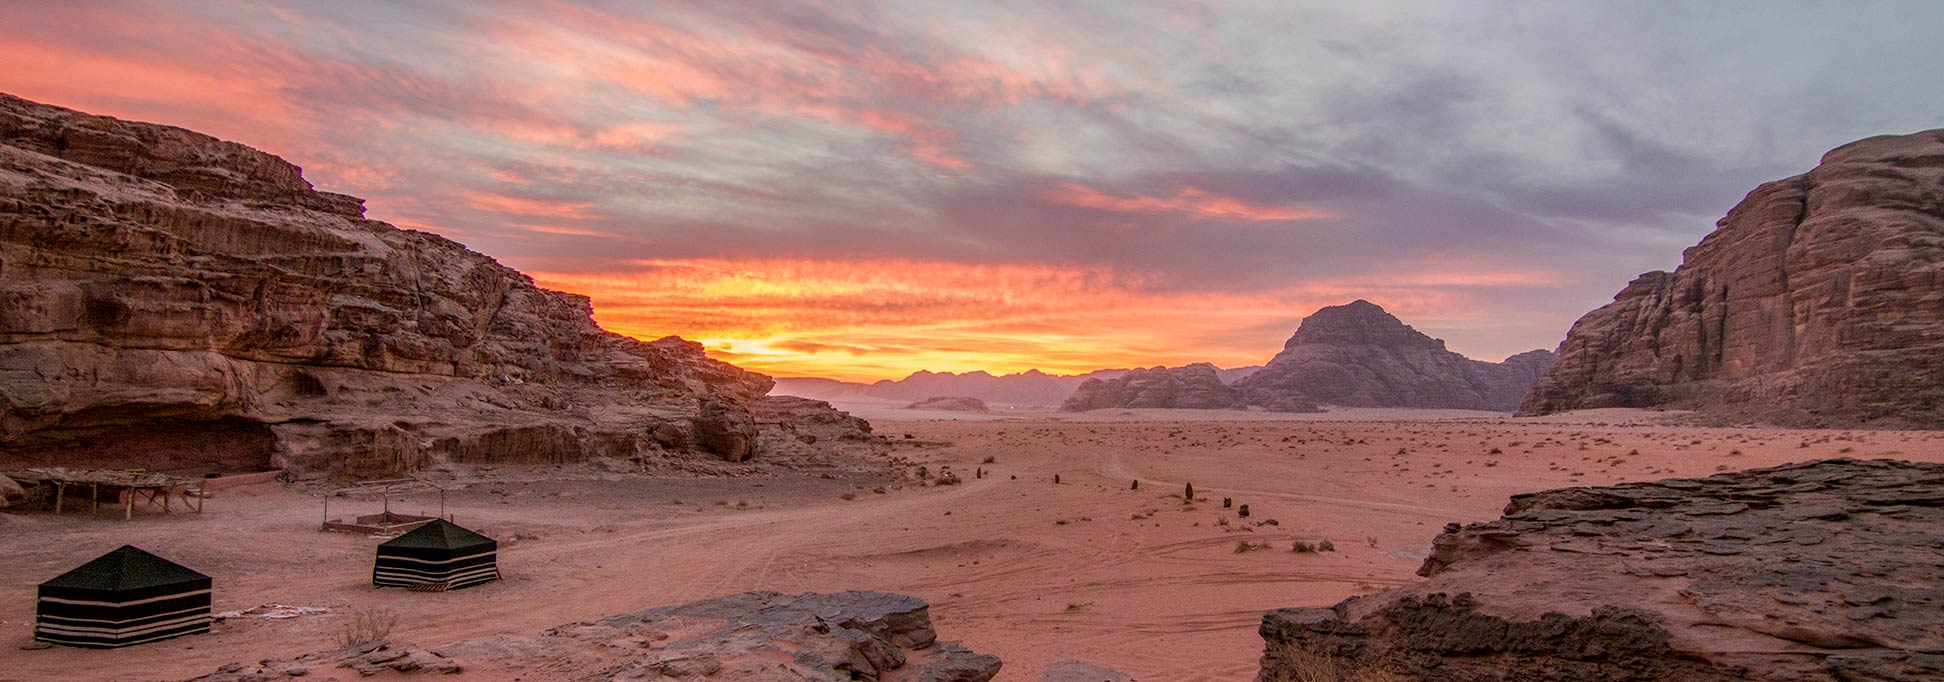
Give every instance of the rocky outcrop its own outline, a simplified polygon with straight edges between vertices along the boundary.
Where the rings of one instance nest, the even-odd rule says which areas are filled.
[[[1088,379],[1116,377],[1128,371],[1123,369],[1105,369],[1078,375],[1056,375],[1034,370],[1011,374],[995,375],[981,370],[963,373],[919,371],[899,380],[881,380],[870,384],[815,378],[779,378],[773,394],[800,396],[836,402],[855,401],[888,401],[911,402],[938,396],[961,396],[979,399],[989,404],[1022,407],[1056,406],[1072,394],[1079,385]]]
[[[753,592],[555,627],[537,635],[498,635],[466,640],[429,650],[405,644],[373,643],[291,659],[229,665],[191,682],[273,682],[310,677],[320,669],[346,668],[367,676],[382,672],[479,674],[491,679],[511,679],[518,673],[554,680],[611,681],[678,679],[771,682],[893,680],[916,682],[986,682],[997,675],[1001,661],[937,639],[925,602],[914,597],[874,592],[787,595],[771,592]]]
[[[1196,363],[1176,368],[1158,367],[1132,370],[1112,379],[1093,378],[1086,381],[1061,406],[1061,411],[1074,412],[1110,408],[1240,409],[1246,406],[1242,395],[1221,381],[1217,369],[1210,363]]]
[[[1372,303],[1360,300],[1345,305],[1326,307],[1304,319],[1283,350],[1259,370],[1233,384],[1249,403],[1274,408],[1318,403],[1352,407],[1406,407],[1513,411],[1534,381],[1549,367],[1554,354],[1538,349],[1514,356],[1499,364],[1473,360],[1446,349],[1444,342],[1420,333]]]
[[[297,478],[394,476],[446,462],[565,462],[597,457],[790,456],[790,451],[762,452],[763,444],[868,439],[866,425],[828,410],[782,437],[765,438],[761,414],[771,379],[708,358],[700,345],[672,337],[646,343],[605,331],[593,322],[587,298],[538,288],[531,279],[453,241],[363,218],[362,200],[314,190],[296,167],[274,156],[187,130],[93,116],[0,95],[0,463],[148,467],[208,465],[285,468]]]
[[[988,406],[982,401],[976,398],[957,396],[939,396],[907,404],[904,409],[982,413],[990,412]]]
[[[1689,250],[1675,272],[1648,272],[1625,287],[1612,302],[1580,318],[1559,348],[1560,361],[1526,397],[1520,413],[1535,414],[1599,407],[1667,407],[1695,409],[1715,416],[1799,425],[1944,426],[1944,129],[1908,135],[1869,138],[1831,150],[1809,173],[1759,186],[1719,222],[1715,231]]]
[[[1944,520],[1944,465],[1889,461],[1828,460],[1691,479],[1557,490],[1514,497],[1496,522],[1447,527],[1421,569],[1423,583],[1344,601],[1329,609],[1287,609],[1266,614],[1260,630],[1267,644],[1260,680],[1276,680],[1298,667],[1320,665],[1389,669],[1421,680],[1534,679],[1599,682],[1636,680],[1895,681],[1944,678],[1944,548],[1935,531]]]

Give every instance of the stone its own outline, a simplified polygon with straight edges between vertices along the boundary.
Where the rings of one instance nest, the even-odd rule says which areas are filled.
[[[0,507],[12,506],[26,501],[27,494],[24,488],[15,481],[4,475],[0,475]]]
[[[1222,381],[1218,369],[1210,363],[1196,363],[1176,368],[1158,367],[1131,370],[1115,378],[1091,378],[1082,383],[1059,409],[1065,412],[1078,412],[1096,409],[1123,408],[1242,409],[1246,403],[1240,394]]]
[[[471,674],[497,680],[544,670],[546,679],[642,681],[674,678],[774,682],[812,680],[835,682],[862,679],[890,679],[932,682],[986,682],[997,676],[1002,664],[996,657],[975,653],[951,642],[938,641],[925,601],[902,594],[856,592],[789,594],[753,592],[558,626],[534,635],[496,635],[469,639],[428,650],[408,644],[385,642],[245,666],[231,665],[190,682],[275,682],[295,678],[320,665],[336,665],[368,676],[388,671],[404,674]]]
[[[1842,458],[1688,479],[1557,490],[1514,496],[1499,520],[1449,528],[1435,540],[1416,584],[1346,600],[1331,608],[1286,609],[1265,614],[1260,630],[1266,644],[1260,679],[1266,681],[1325,654],[1348,665],[1396,668],[1422,680],[1545,679],[1563,682],[1621,680],[1774,681],[1927,680],[1921,667],[1944,645],[1944,546],[1934,540],[1944,509],[1896,504],[1944,492],[1944,465]]]
[[[529,277],[448,239],[364,218],[362,200],[314,190],[296,166],[263,152],[187,130],[89,115],[0,94],[0,464],[102,467],[284,469],[297,482],[402,476],[452,463],[560,464],[598,458],[689,457],[726,459],[822,457],[831,446],[869,443],[869,425],[817,402],[766,397],[772,379],[710,358],[699,344],[672,337],[645,343],[600,329],[586,297],[538,288]]]
[[[1944,427],[1944,129],[1868,138],[1833,149],[1808,173],[1760,185],[1735,206],[1699,244],[1688,249],[1675,272],[1647,272],[1623,288],[1612,302],[1579,319],[1559,348],[1559,362],[1536,384],[1521,406],[1522,415],[1608,407],[1655,407],[1695,410],[1716,421],[1756,421],[1795,426]]]
[[[1251,404],[1282,411],[1313,411],[1316,403],[1349,407],[1401,407],[1511,411],[1553,360],[1551,351],[1535,350],[1513,356],[1500,363],[1477,361],[1446,349],[1443,341],[1422,334],[1371,302],[1358,300],[1348,304],[1323,308],[1303,320],[1282,350],[1257,372],[1236,381],[1234,388]]]

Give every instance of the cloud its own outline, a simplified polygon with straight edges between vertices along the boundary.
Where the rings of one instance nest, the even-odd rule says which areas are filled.
[[[1749,188],[1808,169],[1825,149],[1863,136],[1936,127],[1944,90],[1915,87],[1944,56],[1930,29],[1944,14],[1934,3],[1629,5],[1372,2],[1358,3],[914,2],[762,5],[672,0],[647,7],[562,0],[540,2],[420,3],[354,2],[264,6],[145,2],[0,3],[0,90],[82,110],[179,125],[264,148],[300,164],[318,187],[367,197],[373,217],[451,236],[557,286],[592,296],[603,322],[632,335],[698,337],[720,356],[771,371],[870,378],[924,370],[1059,370],[1211,360],[1224,364],[1259,363],[1315,307],[1369,297],[1460,351],[1488,358],[1555,344],[1571,322],[1643,270],[1669,267]]]

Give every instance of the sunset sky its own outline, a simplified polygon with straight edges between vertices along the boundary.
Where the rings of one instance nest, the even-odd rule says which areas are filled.
[[[1236,2],[482,2],[144,3],[0,3],[0,91],[86,111],[187,127],[275,152],[299,165],[319,188],[367,197],[372,218],[445,235],[533,275],[542,285],[591,295],[604,326],[645,339],[674,334],[704,342],[717,357],[780,376],[895,378],[916,370],[1060,371],[1210,361],[1226,367],[1262,363],[1313,309],[1365,297],[1463,353],[1486,360],[1557,344],[1570,324],[1644,270],[1667,269],[1755,184],[1807,170],[1827,148],[1868,135],[1943,127],[1944,3]]]

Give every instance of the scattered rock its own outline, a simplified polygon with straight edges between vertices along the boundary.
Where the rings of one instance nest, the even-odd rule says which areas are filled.
[[[1611,303],[1581,317],[1559,348],[1560,359],[1524,400],[1522,415],[1607,407],[1666,407],[1690,409],[1727,421],[1755,420],[1799,426],[1944,426],[1944,129],[1905,135],[1867,138],[1834,149],[1809,173],[1759,186],[1729,212],[1672,273],[1652,271],[1629,283]]]
[[[1944,520],[1944,465],[1889,461],[1828,460],[1691,479],[1557,490],[1514,497],[1500,520],[1447,529],[1420,570],[1426,582],[1343,601],[1332,608],[1285,609],[1264,615],[1263,681],[1316,655],[1357,665],[1398,667],[1421,680],[1544,679],[1564,682],[1628,680],[1914,680],[1935,678],[1938,649],[1944,648],[1944,546],[1935,541],[1935,530]]]

